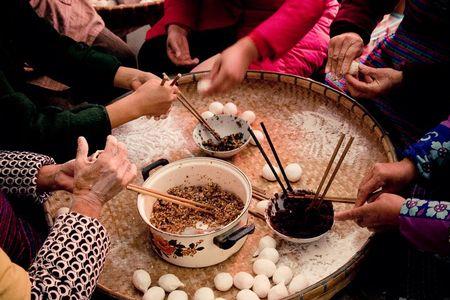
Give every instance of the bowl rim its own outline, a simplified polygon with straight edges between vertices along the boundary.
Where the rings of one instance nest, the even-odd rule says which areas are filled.
[[[194,127],[193,134],[193,139],[196,145],[203,151],[209,154],[222,154],[220,155],[236,154],[242,150],[243,150],[243,148],[247,146],[251,139],[251,138],[250,134],[248,137],[240,147],[230,150],[224,151],[212,150],[208,149],[201,144],[201,143],[196,140],[195,135],[196,130],[200,127],[203,126],[201,123],[196,123],[198,124]],[[230,115],[220,114],[204,119],[207,120],[216,117],[233,117],[238,119],[246,124],[249,128],[252,127],[248,123],[248,122],[236,115]]]
[[[144,181],[143,186],[154,176],[167,170],[169,167],[172,168],[178,165],[182,165],[183,163],[197,161],[207,161],[222,164],[226,167],[231,167],[231,169],[237,172],[241,176],[243,180],[248,186],[248,198],[241,212],[235,219],[225,226],[217,230],[210,232],[198,234],[184,234],[172,233],[164,231],[159,229],[150,222],[149,218],[147,223],[143,216],[141,210],[139,207],[139,202],[143,201],[143,195],[139,194],[136,200],[136,204],[139,214],[141,218],[146,224],[150,226],[151,230],[157,231],[158,233],[172,236],[180,238],[190,238],[205,237],[209,235],[220,235],[230,230],[235,227],[246,214],[247,214],[252,201],[252,185],[250,180],[244,172],[234,165],[226,161],[220,159],[208,157],[193,157],[181,159],[162,167],[156,171],[152,174]]]

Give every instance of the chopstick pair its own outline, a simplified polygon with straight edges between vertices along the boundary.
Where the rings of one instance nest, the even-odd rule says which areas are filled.
[[[209,205],[197,202],[180,197],[161,192],[153,189],[147,188],[137,185],[133,184],[129,184],[127,187],[128,190],[134,191],[141,194],[152,196],[159,199],[179,205],[183,206],[199,211],[207,213],[212,214],[213,207]]]
[[[177,97],[177,98],[186,109],[188,109],[191,114],[206,128],[217,141],[221,141],[220,135],[207,123],[201,115],[192,105],[182,92],[180,91]],[[170,84],[170,86],[174,86],[181,77],[181,74],[177,74]],[[161,82],[161,86],[165,85],[166,80],[167,81],[171,79],[166,75],[168,74],[163,73],[163,78]]]
[[[289,190],[289,192],[293,192],[293,189],[287,177],[280,159],[273,144],[269,134],[263,122],[260,123],[263,130],[265,136],[268,142],[279,168],[286,183],[287,189],[284,185],[274,168],[271,162],[262,146],[256,137],[252,129],[251,130],[250,126],[248,130],[251,135],[260,152],[269,166],[273,174],[281,188],[284,194],[287,194]]]
[[[320,194],[322,188],[333,164],[336,157],[341,147],[346,135],[341,133],[341,135],[332,155],[322,178],[320,182],[319,186],[314,195],[313,201],[319,200],[319,207],[326,195],[331,185],[334,180],[336,175],[350,148],[355,138],[352,136],[347,143],[342,154],[341,155],[335,168],[332,174],[329,179],[327,184],[322,194]]]

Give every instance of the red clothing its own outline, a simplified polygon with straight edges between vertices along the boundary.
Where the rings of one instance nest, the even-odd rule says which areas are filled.
[[[237,38],[248,36],[253,40],[263,61],[267,58],[272,62],[282,58],[286,55],[290,56],[290,60],[284,61],[283,65],[290,65],[301,64],[294,74],[308,75],[322,64],[328,43],[329,25],[337,12],[338,4],[336,0],[277,0],[273,1],[265,0],[206,0],[202,1],[188,0],[166,0],[164,17],[152,28],[147,32],[147,39],[165,34],[167,25],[176,24],[183,26],[195,31],[209,30],[237,25]],[[256,64],[261,67],[275,71],[284,71],[274,64],[269,67],[268,63]],[[306,72],[301,71],[307,62],[298,61],[304,59],[313,59],[313,63]],[[299,43],[312,31],[314,31],[303,44]],[[295,47],[305,47],[303,52]],[[308,56],[301,59],[299,53]],[[324,53],[316,56],[316,51]],[[289,54],[290,50],[295,50],[293,53]]]

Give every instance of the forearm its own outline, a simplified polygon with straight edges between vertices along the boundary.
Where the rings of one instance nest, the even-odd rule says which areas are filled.
[[[56,293],[57,297],[64,298],[89,299],[94,290],[99,276],[103,267],[110,243],[109,238],[105,229],[97,220],[73,212],[58,217],[44,245],[39,251],[34,262],[29,271],[32,287],[31,291],[33,299],[45,299],[50,298],[50,292]],[[73,254],[75,249],[81,253],[78,256]]]
[[[112,128],[115,128],[126,123],[135,119],[141,116],[141,114],[138,107],[134,106],[133,103],[136,97],[136,93],[133,93],[107,106],[106,110],[108,114],[110,122]]]
[[[41,169],[48,165],[54,164],[54,160],[48,156],[29,152],[11,151],[0,151],[0,160],[2,164],[0,171],[0,190],[6,194],[11,194],[15,196],[30,197],[41,203],[46,200],[49,195],[44,192],[48,189],[41,189],[38,175]]]
[[[399,218],[400,230],[403,235],[407,239],[418,248],[425,251],[429,251],[445,255],[450,255],[450,220],[449,216],[450,208],[450,202],[444,201],[430,201],[413,198],[407,198],[401,209]]]

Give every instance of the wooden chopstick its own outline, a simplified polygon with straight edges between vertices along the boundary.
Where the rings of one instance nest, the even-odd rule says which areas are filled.
[[[252,190],[257,191],[260,193],[265,194],[266,194],[266,191],[263,189],[256,186],[252,185]]]
[[[174,86],[177,82],[182,76],[180,73],[178,74],[177,74],[175,78],[174,78],[170,84],[170,86]]]
[[[160,85],[163,86],[164,86],[165,82],[169,80],[170,79],[165,72],[164,74],[163,72],[163,77]]]
[[[151,196],[173,203],[200,211],[207,213],[213,214],[212,210],[212,206],[207,205],[183,198],[168,194],[157,191],[152,189],[146,188],[133,184],[128,184],[127,189],[143,194]]]
[[[320,198],[323,199],[326,195],[337,173],[351,146],[354,140],[354,137],[352,136],[347,143],[341,156],[330,178],[327,184],[325,189]]]
[[[265,136],[267,140],[273,154],[280,170],[282,174],[284,179],[287,186],[287,189],[292,192],[294,190],[293,189],[290,183],[289,179],[288,179],[283,166],[275,148],[272,142],[269,134],[263,122],[260,123],[260,124],[263,130]]]
[[[318,198],[323,185],[327,177],[332,166],[336,156],[338,152],[341,147],[343,141],[346,135],[341,133],[341,135],[332,155],[322,178],[316,192],[314,196],[314,200],[316,200]]]
[[[287,191],[278,175],[269,159],[264,150],[258,139],[256,137],[250,126],[248,129],[248,130],[252,137],[255,143],[266,162],[269,166],[276,180],[280,186],[283,191],[284,194],[287,194]]]
[[[270,200],[270,198],[263,197],[257,194],[253,193],[252,196],[253,198],[259,201]]]
[[[208,131],[212,134],[215,139],[219,141],[221,140],[220,135],[212,128],[210,126],[203,118],[198,112],[191,104],[188,100],[183,94],[184,93],[179,92],[178,100],[188,109],[191,113],[202,125],[206,127]]]

